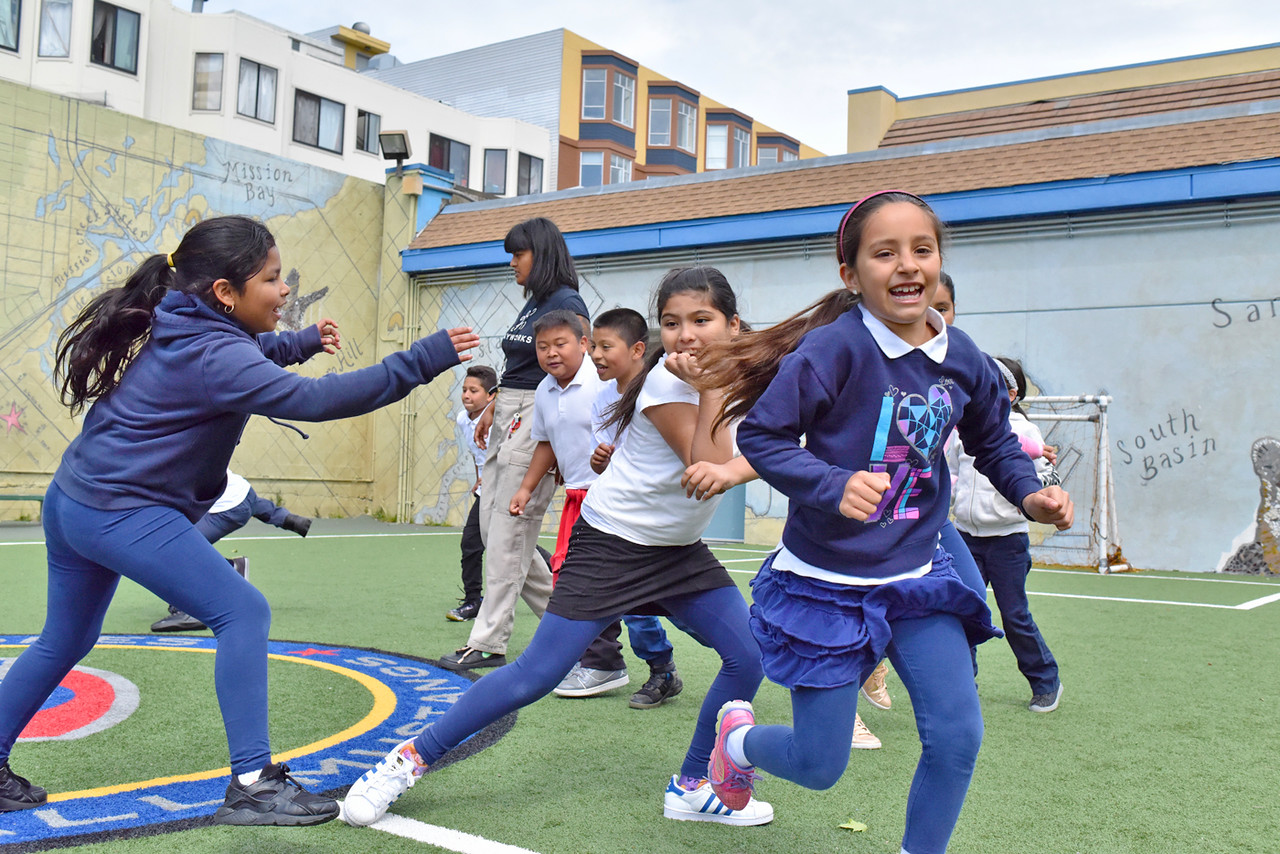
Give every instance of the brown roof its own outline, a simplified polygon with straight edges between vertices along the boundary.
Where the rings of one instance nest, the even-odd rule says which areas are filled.
[[[592,193],[557,193],[528,203],[497,206],[484,203],[444,209],[409,245],[414,250],[501,240],[512,225],[534,216],[548,216],[566,233],[668,222],[845,204],[877,188],[898,187],[924,195],[1167,170],[1280,157],[1280,112],[1256,115],[1050,139],[1015,144],[903,156],[861,158],[855,155],[807,161],[739,176],[704,174],[653,186],[636,183]]]
[[[900,120],[893,123],[880,143],[880,148],[1013,132],[1098,121],[1118,119],[1280,98],[1280,70],[1259,72],[1060,98],[1021,104]]]

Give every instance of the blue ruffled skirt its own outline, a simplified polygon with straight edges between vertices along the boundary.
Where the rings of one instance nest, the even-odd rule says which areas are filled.
[[[961,581],[953,568],[950,554],[938,547],[930,572],[923,576],[874,586],[840,585],[772,569],[773,555],[768,558],[752,582],[751,626],[762,652],[765,675],[772,681],[790,689],[801,687],[828,688],[861,683],[884,656],[892,638],[891,623],[897,620],[924,617],[933,614],[953,614],[961,620],[970,643],[975,645],[1004,634],[992,624],[991,613],[985,601]]]

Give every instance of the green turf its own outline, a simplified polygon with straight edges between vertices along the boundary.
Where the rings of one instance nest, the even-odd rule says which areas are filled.
[[[986,644],[979,651],[986,736],[977,771],[950,849],[953,854],[992,854],[992,852],[1269,852],[1280,850],[1280,727],[1275,726],[1280,664],[1280,601],[1251,611],[1059,597],[1032,596],[1033,612],[1059,660],[1066,689],[1060,710],[1044,716],[1026,710],[1029,691],[1003,641]],[[396,813],[540,852],[750,852],[750,854],[897,853],[907,789],[919,751],[909,699],[891,674],[892,711],[862,709],[867,724],[884,741],[884,750],[855,752],[844,777],[830,792],[812,792],[766,777],[758,787],[778,813],[773,825],[748,829],[673,822],[661,818],[661,788],[679,766],[699,703],[717,665],[713,654],[674,632],[678,665],[688,687],[678,700],[655,711],[631,710],[625,692],[587,700],[545,699],[522,711],[512,732],[496,746],[426,778],[396,805]],[[468,627],[442,618],[456,600],[458,536],[358,538],[318,536],[326,533],[423,530],[373,525],[370,521],[318,522],[308,538],[229,539],[219,545],[252,557],[251,576],[273,603],[272,637],[378,648],[433,658],[465,642]],[[213,712],[210,672],[192,668],[170,708],[146,709],[153,684],[130,668],[143,691],[147,728],[129,724],[74,744],[21,745],[13,756],[19,771],[56,790],[58,781],[82,778],[65,767],[96,756],[104,778],[139,766],[175,774],[201,764],[215,753],[226,763],[222,730]],[[92,845],[93,851],[130,852],[419,852],[440,849],[336,823],[307,830],[204,828],[173,835]],[[341,678],[303,674],[307,667],[272,666],[272,726],[277,751],[312,733],[337,730],[367,711],[367,693]],[[1235,605],[1280,591],[1280,584],[1209,584],[1192,575],[1100,577],[1089,573],[1033,573],[1029,588],[1053,594]],[[42,549],[37,546],[0,546],[1,633],[38,632],[43,611]],[[135,585],[124,583],[107,617],[106,632],[136,633],[160,616],[164,607]],[[785,692],[767,683],[755,704],[764,723],[789,721],[789,700]],[[134,651],[96,651],[88,663],[117,671]],[[511,649],[525,644],[537,621],[521,605]],[[21,540],[39,529],[0,528],[0,540]],[[839,824],[852,818],[867,824],[866,832],[841,830]],[[241,533],[269,537],[268,528],[255,524]],[[638,662],[632,671],[632,687],[646,676]],[[722,551],[723,559],[748,557],[737,551]],[[203,726],[188,726],[201,708]]]

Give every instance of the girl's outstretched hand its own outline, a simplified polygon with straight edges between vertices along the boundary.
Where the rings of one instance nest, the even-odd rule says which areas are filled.
[[[691,384],[703,372],[697,363],[696,356],[689,353],[671,353],[665,356],[664,364],[667,370],[682,380]]]
[[[464,351],[477,347],[480,342],[478,334],[474,333],[471,327],[460,327],[447,330],[456,352],[460,354],[460,362],[467,362],[473,357]]]
[[[888,490],[891,481],[888,473],[878,472],[858,471],[853,474],[846,483],[843,496],[839,508],[840,515],[860,521],[867,521],[878,505],[884,493]]]
[[[341,349],[341,343],[339,329],[337,323],[331,319],[327,318],[323,318],[317,325],[321,339],[322,350],[327,354],[334,354],[337,350]]]
[[[1023,500],[1022,507],[1027,516],[1037,522],[1054,525],[1058,530],[1066,530],[1073,525],[1074,505],[1068,493],[1059,486],[1050,486],[1029,495]]]
[[[681,485],[685,487],[687,497],[705,500],[720,494],[737,485],[738,481],[727,464],[719,464],[703,461],[699,461],[689,466],[682,478]]]
[[[495,406],[494,402],[490,402],[477,420],[474,436],[477,446],[482,450],[487,450],[488,439],[494,418],[494,412]]]

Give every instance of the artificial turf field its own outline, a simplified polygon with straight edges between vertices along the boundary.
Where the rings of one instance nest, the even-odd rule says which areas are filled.
[[[1103,577],[1087,572],[1035,571],[1029,580],[1034,615],[1060,664],[1065,691],[1060,709],[1044,716],[1027,712],[1028,688],[1003,640],[979,647],[979,684],[987,733],[972,786],[949,850],[955,854],[1019,852],[1278,852],[1280,837],[1280,582],[1250,577],[1147,573]],[[828,792],[812,792],[767,776],[756,789],[777,811],[773,824],[752,829],[666,820],[661,815],[661,792],[684,754],[701,697],[717,666],[715,655],[669,627],[686,691],[659,710],[630,710],[627,689],[584,701],[548,697],[521,711],[514,728],[490,748],[424,778],[392,808],[404,821],[392,829],[447,843],[442,848],[375,829],[354,829],[337,822],[310,829],[204,827],[82,846],[101,852],[421,852],[745,852],[752,854],[898,852],[908,784],[919,752],[908,696],[891,674],[892,710],[859,709],[885,748],[853,752],[843,780]],[[377,649],[430,659],[464,644],[470,626],[444,620],[458,593],[456,530],[383,525],[365,520],[318,520],[305,541],[256,523],[218,544],[223,554],[251,557],[251,577],[273,604],[272,638]],[[226,747],[211,688],[212,656],[180,657],[103,648],[92,653],[84,664],[121,674],[139,686],[142,701],[133,716],[107,731],[73,742],[19,743],[12,756],[14,769],[54,793],[226,765]],[[272,747],[280,752],[340,730],[370,712],[371,694],[356,684],[310,668],[271,665]],[[36,525],[0,524],[0,635],[37,634],[43,621],[45,573],[40,531]],[[163,604],[131,582],[123,582],[103,627],[108,634],[138,634],[163,614]],[[715,549],[745,591],[763,548],[726,545]],[[766,724],[790,720],[787,692],[766,682],[756,700],[757,717]],[[511,649],[522,650],[537,622],[521,603]],[[645,667],[627,652],[634,691],[648,675]],[[851,819],[868,827],[859,833],[838,827]],[[446,837],[447,828],[479,838]],[[0,813],[0,851],[6,818]]]

